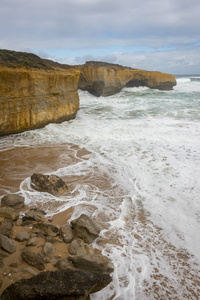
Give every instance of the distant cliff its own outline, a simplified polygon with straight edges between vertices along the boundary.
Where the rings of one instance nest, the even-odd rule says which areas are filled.
[[[80,76],[78,87],[83,90],[86,90],[96,96],[108,96],[119,92],[122,88],[127,87],[131,87],[146,86],[150,88],[164,90],[171,90],[176,85],[176,81],[174,76],[169,74],[158,72],[148,71],[136,69],[125,67],[119,65],[100,62],[87,62],[87,63],[78,67],[81,71]]]
[[[40,59],[37,55],[4,50],[0,50],[0,135],[20,132],[41,127],[53,122],[55,123],[60,122],[74,118],[79,107],[78,84],[80,71],[72,68]]]
[[[96,96],[108,96],[117,93],[124,87],[146,86],[152,88],[164,90],[170,90],[177,84],[174,76],[164,73],[147,71],[125,67],[119,65],[100,62],[88,62],[84,65],[76,66],[63,65],[49,60],[42,59],[34,54],[5,50],[0,50],[0,135],[15,133],[42,127],[50,123],[56,123],[69,120],[75,117],[79,107],[79,102],[78,89],[86,90]]]

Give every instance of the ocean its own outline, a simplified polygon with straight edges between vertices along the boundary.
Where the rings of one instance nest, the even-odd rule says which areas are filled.
[[[80,101],[80,108],[75,119],[61,124],[50,124],[44,128],[0,138],[1,174],[0,188],[1,195],[11,192],[17,192],[24,195],[27,204],[40,206],[46,210],[49,216],[66,210],[70,207],[74,208],[71,220],[77,217],[83,212],[98,221],[102,229],[99,239],[92,245],[111,258],[115,267],[112,283],[103,290],[90,296],[92,300],[113,299],[117,300],[192,299],[200,299],[200,76],[186,76],[176,76],[177,86],[171,91],[152,90],[146,87],[125,88],[118,94],[104,98],[97,98],[87,92],[79,91]],[[32,190],[30,186],[30,177],[34,171],[39,171],[42,169],[64,178],[71,188],[71,194],[58,198]],[[51,150],[58,154],[56,159],[50,158]],[[13,189],[11,184],[17,182],[17,188]],[[6,183],[2,180],[6,176],[10,178]],[[42,168],[45,164],[48,168]]]

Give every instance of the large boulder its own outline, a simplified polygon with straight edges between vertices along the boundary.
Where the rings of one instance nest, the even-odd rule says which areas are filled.
[[[89,293],[97,292],[106,286],[111,282],[111,278],[109,274],[103,274],[99,275],[92,272],[78,270],[74,270],[68,269],[70,270],[49,271],[41,273],[28,279],[23,279],[12,284],[3,292],[1,296],[1,300],[36,300],[40,299],[45,300],[62,300],[66,299],[75,300],[82,300],[86,299]]]
[[[100,232],[100,228],[98,226],[91,218],[84,214],[83,213],[80,217],[72,221],[71,222],[72,228],[74,229],[76,236],[82,239],[87,243],[91,243],[93,242],[95,238],[97,238]]]
[[[19,209],[20,207],[21,209],[24,205],[24,201],[25,201],[24,197],[21,196],[17,194],[7,194],[9,195],[5,195],[2,199],[1,202],[1,206],[8,206]]]
[[[38,173],[34,173],[31,177],[31,187],[37,190],[42,192],[46,192],[51,194],[55,196],[58,196],[63,194],[66,192],[68,192],[68,188],[64,181],[59,177],[56,175],[45,175]]]
[[[85,254],[83,255],[70,255],[68,258],[68,260],[72,262],[75,267],[81,269],[99,273],[112,273],[114,269],[114,265],[113,264],[109,258],[103,255],[91,254]]]
[[[0,247],[4,250],[10,253],[10,254],[16,252],[17,248],[17,244],[14,240],[9,238],[6,236],[2,234],[0,234]]]

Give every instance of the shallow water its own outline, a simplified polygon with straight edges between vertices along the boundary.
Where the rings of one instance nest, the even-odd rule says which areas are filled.
[[[1,195],[13,190],[12,186],[26,197],[26,204],[42,206],[50,215],[74,206],[73,219],[83,213],[87,213],[98,221],[103,229],[99,240],[94,245],[113,260],[115,267],[112,283],[102,291],[90,297],[93,299],[149,299],[200,299],[200,254],[199,250],[200,232],[200,114],[200,76],[177,78],[177,85],[173,91],[165,91],[151,90],[145,87],[135,88],[126,88],[119,94],[105,98],[97,98],[85,92],[80,91],[80,109],[75,120],[58,124],[51,124],[41,129],[1,138],[1,159],[6,167],[7,177],[12,172],[11,181],[1,182]],[[30,186],[30,177],[34,171],[50,172],[63,177],[69,184],[72,194],[58,198],[33,191]],[[5,178],[5,168],[1,167],[3,176]]]

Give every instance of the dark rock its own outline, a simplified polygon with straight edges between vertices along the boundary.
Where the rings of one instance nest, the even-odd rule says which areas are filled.
[[[100,230],[100,229],[97,225],[91,218],[84,214],[83,213],[80,217],[72,221],[71,222],[71,223],[76,235],[87,243],[92,243],[95,238],[98,237]]]
[[[30,234],[29,233],[25,231],[26,232],[21,232],[17,235],[16,240],[20,242],[28,241],[30,237]]]
[[[25,213],[25,215],[22,219],[23,221],[27,221],[27,220],[31,221],[35,221],[39,222],[41,219],[42,217],[43,219],[46,213],[43,211],[39,209],[32,209],[30,210],[29,211]]]
[[[66,192],[68,192],[68,188],[64,181],[59,177],[55,175],[45,175],[37,173],[34,173],[31,177],[31,187],[37,190],[42,192],[46,192],[51,194],[57,196],[64,194]]]
[[[101,275],[90,272],[84,272],[80,270],[62,270],[58,271],[52,271],[42,272],[39,274],[28,279],[23,279],[12,284],[2,293],[1,300],[40,300],[38,299],[47,300],[59,300],[63,299],[78,300],[83,300],[87,298],[88,294],[92,292],[96,292],[100,290],[106,286],[111,282],[111,278],[109,274],[101,274]]]
[[[0,234],[3,234],[9,237],[10,237],[12,233],[13,221],[9,219],[5,218],[1,223],[0,221]]]
[[[14,221],[18,219],[19,216],[19,212],[14,209],[15,208],[7,207],[0,207],[0,216],[10,219]]]
[[[41,271],[44,270],[45,266],[45,261],[41,255],[39,254],[34,253],[26,249],[22,249],[21,254],[22,258],[30,265],[36,268]]]
[[[0,234],[0,247],[4,248],[2,249],[10,253],[12,253],[16,252],[17,248],[17,243],[13,240],[2,234]]]
[[[51,258],[53,257],[55,252],[55,248],[52,243],[46,242],[43,247],[43,254],[48,257]]]
[[[17,194],[9,194],[3,197],[1,202],[1,206],[8,206],[18,209],[23,207],[24,205],[24,201],[25,201],[24,197],[21,196]]]
[[[33,225],[33,231],[34,233],[38,233],[40,232],[47,236],[53,236],[53,237],[58,235],[59,231],[59,229],[55,226],[51,224],[39,223],[37,223]]]
[[[66,225],[60,228],[60,236],[64,239],[62,240],[66,243],[70,243],[72,241],[74,233],[73,235],[73,231],[69,225]]]
[[[84,241],[80,239],[76,239],[72,241],[68,248],[69,253],[72,255],[82,255],[86,254],[86,250],[84,245]]]
[[[32,237],[27,241],[26,246],[36,246],[38,243],[38,239],[36,237]]]
[[[83,254],[85,255],[76,256],[78,255],[73,255],[68,257],[68,260],[72,261],[72,262],[76,268],[77,268],[94,272],[106,273],[110,273],[113,272],[114,268],[113,264],[109,258],[105,256],[101,255],[93,254]]]

